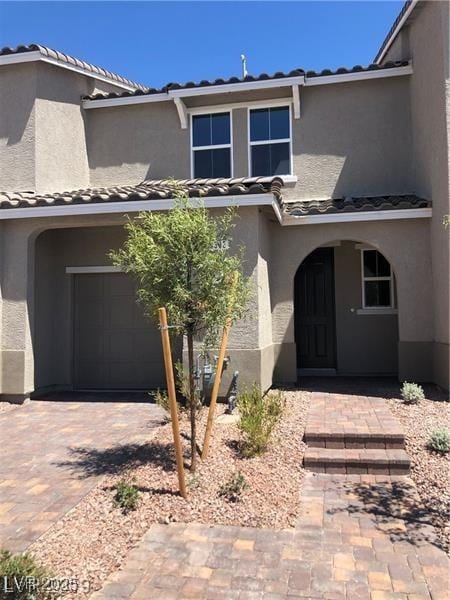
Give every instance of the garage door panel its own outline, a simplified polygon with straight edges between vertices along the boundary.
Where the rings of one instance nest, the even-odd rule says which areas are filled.
[[[78,351],[81,361],[84,363],[88,361],[102,361],[104,356],[104,339],[102,333],[104,329],[94,328],[90,328],[86,329],[83,329],[78,332],[77,341]]]
[[[101,297],[103,294],[103,282],[101,278],[93,277],[86,277],[77,277],[77,292],[79,300],[85,300],[91,297]]]
[[[118,330],[109,330],[104,333],[104,339],[105,341],[104,346],[105,350],[104,357],[105,361],[113,361],[118,362],[123,361],[128,362],[133,359],[133,346],[134,332],[129,329],[120,329]]]
[[[101,274],[81,274],[75,276],[74,368],[75,386],[79,388],[120,389],[148,389],[165,386],[165,379],[159,329],[143,315],[142,308],[136,303],[135,288],[132,280],[128,275],[119,273]]]
[[[113,274],[105,274],[105,284],[107,291],[107,295],[112,296],[117,296],[115,295],[124,296],[134,296],[135,292],[135,287],[133,281],[131,277],[126,275],[111,273]]]
[[[80,361],[78,368],[78,377],[79,383],[78,387],[85,388],[100,389],[105,387],[106,375],[106,369],[103,361],[85,360],[87,361]]]
[[[86,296],[82,301],[83,307],[78,309],[80,310],[79,317],[80,328],[85,331],[89,331],[93,329],[102,329],[105,325],[105,310],[100,300],[101,297]]]
[[[130,298],[132,302],[132,297],[115,296],[105,299],[106,316],[106,327],[123,328],[130,328],[134,327],[133,308]]]

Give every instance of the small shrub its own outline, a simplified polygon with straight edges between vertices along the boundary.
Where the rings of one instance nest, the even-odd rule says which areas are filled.
[[[196,489],[200,487],[202,482],[202,480],[201,476],[197,473],[193,473],[189,475],[188,474],[187,483],[188,487],[191,489]]]
[[[118,482],[114,499],[115,505],[121,508],[125,513],[136,509],[139,502],[139,490],[135,484],[135,480],[126,475]]]
[[[237,403],[240,419],[238,426],[241,432],[242,438],[242,449],[245,456],[250,457],[260,454],[266,450],[272,433],[275,426],[282,414],[284,407],[284,400],[281,392],[271,393],[264,396],[257,385],[253,384],[252,386],[244,389],[238,396]]]
[[[242,493],[248,486],[244,476],[239,470],[238,472],[232,475],[219,489],[219,496],[223,497],[229,501],[234,502],[239,501]]]
[[[161,391],[158,387],[156,393],[154,393],[154,399],[156,404],[161,407],[168,412],[170,412],[170,408],[168,395],[165,391]]]
[[[28,554],[20,554],[14,555],[6,550],[0,550],[0,600],[45,600],[52,597],[52,593],[48,589],[50,576],[46,569],[37,563],[33,557]]]
[[[404,382],[401,389],[401,395],[405,403],[410,404],[416,403],[420,400],[423,400],[425,397],[423,388],[419,385],[414,383]]]
[[[446,454],[450,452],[450,429],[442,428],[432,432],[429,442],[429,447],[433,450],[442,454]]]

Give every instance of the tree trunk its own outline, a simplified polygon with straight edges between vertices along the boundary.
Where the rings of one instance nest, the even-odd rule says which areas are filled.
[[[189,384],[189,401],[190,413],[191,435],[191,466],[190,468],[191,472],[195,472],[196,468],[196,408],[195,379],[194,381],[194,360],[193,339],[193,335],[192,331],[188,331],[187,335],[188,353]]]

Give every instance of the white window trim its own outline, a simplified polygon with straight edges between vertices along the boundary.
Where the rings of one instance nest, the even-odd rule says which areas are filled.
[[[252,154],[251,152],[252,146],[281,143],[289,143],[290,152],[289,159],[290,172],[280,175],[281,177],[286,176],[293,176],[293,144],[292,140],[293,136],[292,131],[292,102],[287,101],[284,105],[277,102],[276,104],[269,103],[255,107],[247,106],[247,140],[248,162],[248,176],[253,178],[252,171]],[[276,107],[284,107],[288,108],[289,114],[289,138],[286,138],[274,140],[258,141],[252,142],[250,138],[250,114],[252,110],[259,109],[266,109],[273,108]]]
[[[194,167],[194,151],[226,148],[230,148],[230,178],[234,178],[234,164],[233,141],[233,117],[232,110],[228,109],[214,111],[210,110],[206,110],[189,115],[190,119],[190,160],[191,166],[190,168],[191,178],[195,178]],[[219,113],[228,113],[230,118],[230,143],[226,144],[199,146],[193,147],[193,117],[196,116],[216,114]]]
[[[362,309],[366,315],[368,310],[375,311],[371,314],[381,314],[387,310],[391,310],[395,309],[394,298],[394,278],[391,264],[387,260],[390,270],[390,276],[368,277],[364,274],[364,252],[374,251],[379,252],[374,248],[361,248],[361,271],[362,293]],[[386,306],[366,306],[365,289],[365,281],[390,281],[390,305]]]

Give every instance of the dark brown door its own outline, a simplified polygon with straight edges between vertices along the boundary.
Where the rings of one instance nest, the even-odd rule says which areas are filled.
[[[297,368],[336,368],[335,315],[334,266],[334,248],[318,248],[305,259],[296,273],[294,289],[295,323],[295,336],[297,351]]]
[[[160,336],[157,327],[144,317],[141,307],[136,302],[135,288],[132,280],[128,275],[120,273],[75,274],[74,283],[75,300],[74,323],[74,384],[77,389],[147,389],[165,386],[165,381]]]

